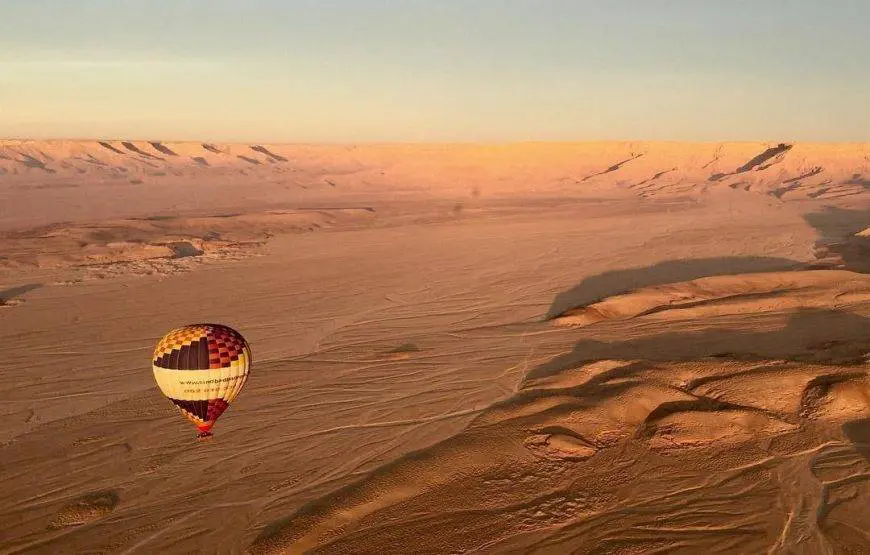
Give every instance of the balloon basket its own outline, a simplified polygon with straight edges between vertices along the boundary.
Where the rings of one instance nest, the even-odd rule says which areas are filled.
[[[199,431],[196,437],[198,441],[202,441],[212,439],[213,437],[213,433],[209,431]]]

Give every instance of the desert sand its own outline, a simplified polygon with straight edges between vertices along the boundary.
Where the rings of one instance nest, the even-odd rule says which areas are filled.
[[[870,543],[870,379],[867,375],[870,305],[870,145],[747,143],[539,143],[492,145],[252,145],[113,140],[109,141],[0,141],[0,339],[6,348],[0,368],[0,553],[859,553]],[[150,355],[159,336],[174,327],[202,320],[224,323],[241,331],[251,344],[254,360],[248,384],[205,442],[160,393],[151,375]]]

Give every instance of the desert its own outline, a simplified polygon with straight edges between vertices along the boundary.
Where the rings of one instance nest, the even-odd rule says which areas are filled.
[[[6,348],[0,368],[0,553],[860,553],[870,544],[870,383],[866,373],[870,308],[870,146],[862,143],[745,142],[572,142],[311,144],[185,142],[121,140],[0,140],[0,339]],[[224,322],[243,332],[254,354],[246,388],[217,423],[213,440],[200,441],[156,387],[149,363],[156,342],[169,328],[200,321]]]

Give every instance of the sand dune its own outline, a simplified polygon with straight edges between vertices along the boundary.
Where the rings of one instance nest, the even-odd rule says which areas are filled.
[[[814,272],[776,272],[731,276],[714,276],[682,283],[652,287],[605,299],[590,305],[570,309],[552,319],[553,324],[563,326],[581,326],[593,324],[604,320],[649,317],[655,319],[694,318],[736,314],[756,313],[760,311],[802,308],[818,308],[835,306],[840,302],[868,300],[865,276],[843,271],[818,271]]]
[[[866,192],[870,151],[866,145],[609,143],[493,145],[252,145],[105,140],[0,142],[0,339],[7,348],[0,371],[0,553],[405,553],[861,552],[867,544],[870,446],[867,318],[870,314],[870,215]],[[247,387],[218,423],[213,441],[202,443],[156,387],[149,366],[154,342],[172,326],[212,320],[238,328],[252,344],[255,362]]]
[[[251,552],[380,552],[402,544],[426,553],[474,551],[601,552],[660,549],[687,553],[701,550],[759,552],[799,540],[811,552],[848,550],[856,537],[839,533],[843,527],[860,527],[869,514],[858,506],[831,517],[806,518],[828,510],[826,497],[850,481],[851,500],[865,490],[867,462],[840,427],[870,417],[870,384],[862,367],[769,360],[743,361],[718,357],[682,363],[655,363],[637,360],[591,362],[527,381],[515,396],[481,413],[461,434],[382,469],[356,485],[303,508],[282,526],[253,543]],[[802,295],[808,286],[836,293],[843,281],[856,290],[870,292],[867,277],[840,272],[796,272],[787,279],[782,275],[709,278],[702,289],[714,299],[755,292],[760,282],[786,299]],[[820,461],[834,457],[851,470],[836,478],[819,469]],[[800,302],[771,307],[758,301],[752,319],[772,311],[792,311]],[[840,310],[868,309],[870,298],[862,296],[840,306]],[[797,486],[794,466],[805,464],[808,483]],[[707,314],[693,313],[696,323],[710,322]],[[674,290],[695,290],[695,283],[672,286]]]

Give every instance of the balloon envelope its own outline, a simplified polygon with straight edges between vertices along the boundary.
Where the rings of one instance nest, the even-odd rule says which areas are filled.
[[[240,333],[230,327],[218,324],[205,323],[190,325],[171,330],[158,343],[153,355],[152,366],[155,379],[161,390],[199,430],[198,438],[210,436],[212,427],[217,419],[237,396],[246,382],[251,362],[250,347]]]

